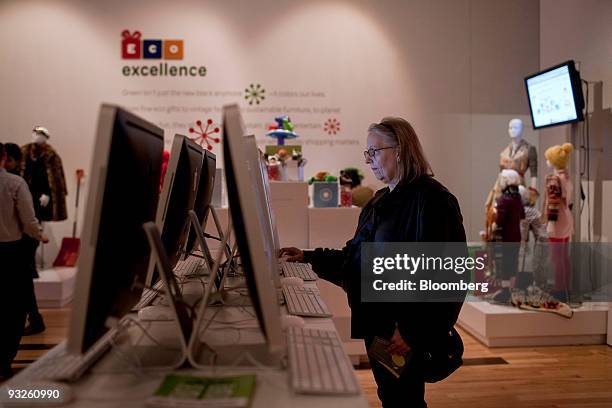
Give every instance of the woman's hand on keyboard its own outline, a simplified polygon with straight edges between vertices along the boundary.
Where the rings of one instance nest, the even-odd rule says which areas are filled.
[[[279,257],[284,258],[282,257],[286,257],[285,261],[290,262],[303,262],[304,260],[304,255],[303,251],[297,248],[293,247],[284,247],[286,248],[281,248],[279,252]]]

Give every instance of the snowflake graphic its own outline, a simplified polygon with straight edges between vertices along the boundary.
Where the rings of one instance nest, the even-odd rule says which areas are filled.
[[[324,131],[329,135],[336,135],[339,131],[340,133],[340,123],[337,119],[333,118],[329,118],[324,124]]]
[[[204,143],[206,143],[206,148],[211,151],[213,147],[211,142],[217,143],[221,142],[219,137],[212,137],[213,134],[219,134],[220,130],[218,126],[213,126],[213,120],[209,118],[206,122],[206,126],[204,129],[202,126],[202,120],[196,120],[196,126],[200,129],[195,129],[192,127],[189,128],[189,133],[193,134],[194,132],[197,136],[190,139],[194,140],[197,143],[204,147]]]
[[[248,101],[249,105],[252,105],[253,103],[260,104],[261,101],[265,99],[265,89],[259,84],[250,84],[248,88],[245,88],[245,94],[244,98]]]

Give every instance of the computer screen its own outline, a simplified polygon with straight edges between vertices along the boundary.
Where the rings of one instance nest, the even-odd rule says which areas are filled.
[[[579,74],[576,70],[573,61],[568,61],[564,63],[532,75],[525,79],[533,127],[535,129],[558,125],[583,120],[584,99],[582,93],[581,80]]]
[[[170,158],[167,169],[156,215],[156,224],[161,232],[161,236],[171,269],[175,267],[181,255],[181,249],[186,243],[190,222],[189,213],[194,207],[203,159],[203,149],[196,143],[184,136],[176,134],[173,140]],[[154,286],[159,279],[159,272],[153,259],[151,259],[147,281],[147,286]]]
[[[200,174],[194,209],[204,230],[205,228],[207,219],[212,198],[215,180],[216,170],[216,158],[215,154],[207,150],[204,150],[205,157]],[[185,248],[185,253],[189,254],[194,250],[196,242],[196,235],[192,228],[190,228]],[[210,253],[205,254],[210,259]],[[206,251],[206,247],[201,250]]]
[[[138,302],[142,292],[142,285],[146,276],[150,253],[149,245],[142,224],[154,220],[158,201],[164,142],[162,129],[116,106],[101,105],[90,173],[90,190],[88,195],[76,278],[74,299],[67,346],[70,353],[79,354],[85,352],[108,330],[107,321],[108,317],[121,318]]]
[[[229,207],[241,261],[249,293],[261,327],[266,338],[269,351],[273,353],[283,351],[283,341],[280,323],[280,310],[276,290],[271,283],[271,275],[270,264],[266,258],[263,239],[264,233],[262,226],[264,222],[253,204],[257,200],[250,172],[254,172],[258,168],[253,168],[246,156],[245,134],[244,125],[238,106],[234,104],[223,106],[223,153],[226,176]]]

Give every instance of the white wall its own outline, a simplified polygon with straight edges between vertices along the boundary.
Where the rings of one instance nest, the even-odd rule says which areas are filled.
[[[307,177],[320,170],[336,171],[348,165],[361,165],[367,125],[389,115],[403,116],[414,124],[438,178],[459,197],[469,238],[475,240],[481,227],[483,201],[496,176],[498,155],[507,142],[507,122],[515,116],[527,120],[527,107],[521,78],[539,68],[539,3],[527,0],[509,2],[500,0],[322,1],[131,1],[82,2],[83,1],[3,1],[0,5],[0,34],[5,40],[0,45],[0,76],[2,97],[0,103],[1,140],[28,143],[32,126],[40,123],[52,131],[51,142],[63,158],[73,203],[75,168],[89,169],[98,107],[101,101],[119,103],[167,129],[167,142],[175,132],[183,133],[198,119],[220,120],[219,107],[226,102],[240,102],[249,131],[265,143],[265,126],[273,121],[276,109],[298,111],[291,114],[308,160]],[[121,74],[120,33],[124,29],[141,31],[144,38],[184,39],[186,56],[179,64],[207,66],[208,74],[203,78],[126,78]],[[255,110],[244,101],[244,89],[251,83],[262,83],[268,96]],[[326,135],[321,125],[332,116],[342,123],[338,135]],[[56,242],[70,232],[70,221],[52,226]],[[365,168],[366,184],[378,185]],[[174,90],[179,96],[158,96],[165,90]],[[313,110],[331,108],[333,113],[317,113]],[[537,136],[529,132],[526,137],[537,144]],[[211,96],[197,96],[197,91],[211,92]]]
[[[591,155],[591,174],[592,180],[598,173],[602,181],[599,185],[599,194],[595,193],[596,186],[591,183],[591,214],[598,200],[602,215],[601,240],[612,241],[612,197],[612,131],[612,2],[605,0],[540,0],[540,60],[542,68],[554,65],[569,59],[575,59],[583,80],[603,82],[601,106],[596,109],[592,84],[590,94],[591,130],[591,147],[602,151],[592,150]],[[540,130],[541,151],[552,145],[564,142],[569,135],[568,126]],[[587,211],[584,210],[582,220],[582,237],[587,238]],[[585,193],[588,185],[584,184]],[[580,124],[579,131],[583,130]]]

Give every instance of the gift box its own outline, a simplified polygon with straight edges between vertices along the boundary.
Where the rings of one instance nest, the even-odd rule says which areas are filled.
[[[313,197],[314,207],[318,208],[337,207],[338,205],[338,182],[313,182]]]
[[[142,51],[141,44],[141,34],[138,30],[131,34],[127,29],[122,32],[122,47],[121,45],[123,59],[140,59]]]

